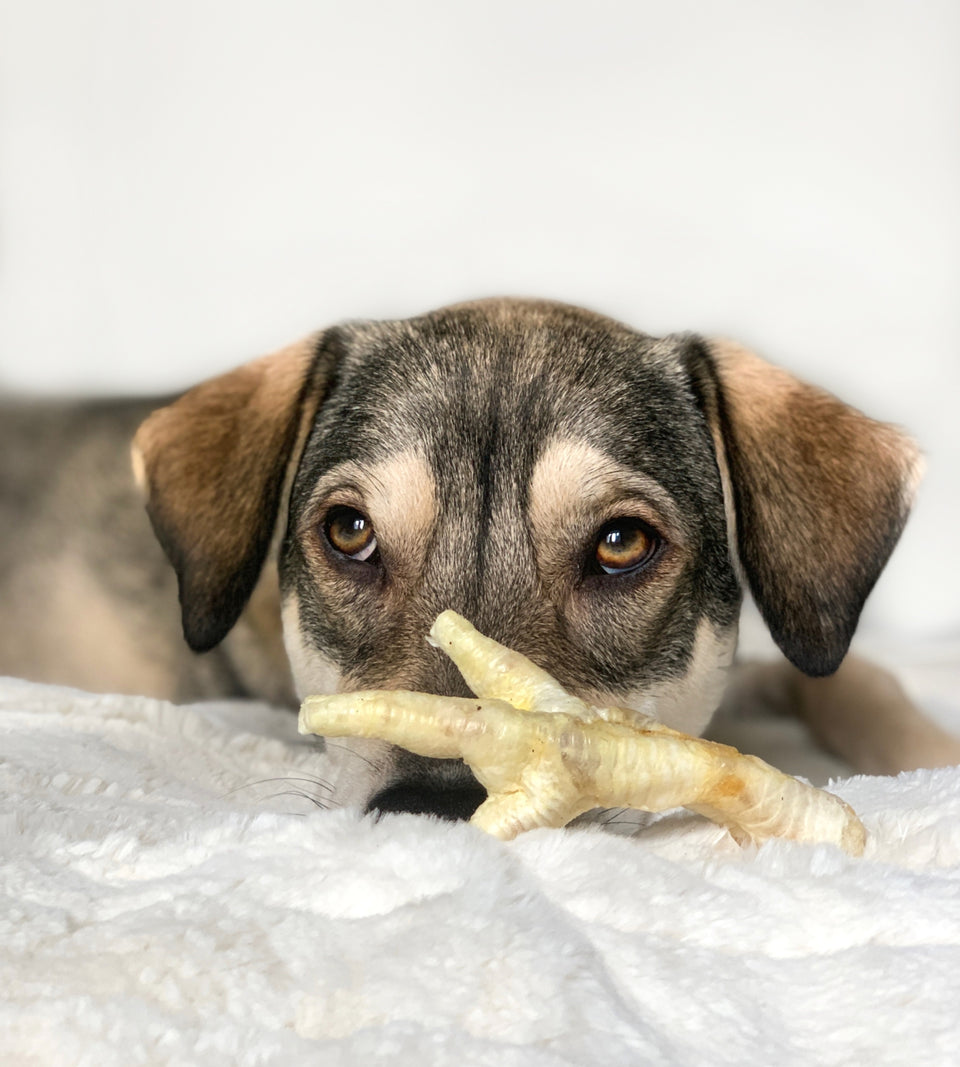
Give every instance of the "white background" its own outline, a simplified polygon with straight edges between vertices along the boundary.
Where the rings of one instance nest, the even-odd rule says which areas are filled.
[[[890,634],[929,635],[960,631],[960,439],[956,407],[960,383],[960,6],[951,0],[670,2],[369,2],[165,0],[0,0],[0,387],[30,392],[141,392],[181,387],[340,318],[411,315],[452,300],[502,293],[556,297],[597,308],[652,332],[692,329],[732,335],[875,414],[908,425],[928,453],[929,472],[914,519],[867,609],[867,625]]]

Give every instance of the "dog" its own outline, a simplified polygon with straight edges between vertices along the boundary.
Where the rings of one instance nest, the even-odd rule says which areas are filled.
[[[401,688],[465,696],[464,682],[424,636],[438,612],[452,607],[493,638],[524,653],[582,697],[650,711],[671,727],[698,735],[722,700],[734,654],[743,592],[748,588],[785,660],[749,674],[751,692],[802,715],[820,741],[859,769],[880,773],[960,761],[960,746],[917,712],[888,674],[845,656],[865,600],[903,530],[920,476],[919,449],[899,428],[877,422],[734,343],[685,334],[654,338],[592,312],[547,301],[497,299],[458,305],[406,320],[340,324],[164,401],[123,400],[8,408],[3,421],[0,671],[93,689],[150,694],[179,701],[243,695],[290,706],[307,694],[371,688]],[[333,801],[374,809],[469,817],[484,791],[460,761],[429,760],[374,741],[352,741],[336,778]]]

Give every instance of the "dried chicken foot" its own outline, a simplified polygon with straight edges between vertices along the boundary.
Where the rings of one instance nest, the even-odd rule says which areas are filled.
[[[372,691],[306,698],[300,712],[300,732],[325,735],[380,738],[423,756],[464,759],[489,795],[470,821],[503,840],[535,827],[561,826],[594,807],[629,807],[654,812],[685,806],[725,826],[739,843],[760,842],[774,836],[836,844],[855,855],[863,853],[866,832],[853,810],[841,799],[780,772],[755,757],[740,754],[735,748],[684,735],[629,709],[594,707],[565,692],[555,679],[521,655],[480,634],[465,620],[449,610],[437,617],[429,638],[453,660],[478,699],[453,698],[403,691]]]

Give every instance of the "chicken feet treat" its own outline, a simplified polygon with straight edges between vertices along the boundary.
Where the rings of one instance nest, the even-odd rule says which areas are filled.
[[[864,852],[865,829],[853,810],[841,799],[780,772],[764,762],[728,746],[685,735],[633,710],[595,707],[565,692],[553,677],[525,657],[482,635],[454,611],[446,611],[436,619],[428,639],[451,658],[478,699],[453,698],[406,691],[372,691],[308,697],[302,704],[299,722],[300,733],[379,738],[426,757],[462,758],[489,794],[470,821],[498,838],[508,839],[535,827],[560,827],[593,807],[631,807],[654,813],[683,806],[724,826],[740,844],[758,843],[775,836],[811,843],[834,843],[855,856]]]

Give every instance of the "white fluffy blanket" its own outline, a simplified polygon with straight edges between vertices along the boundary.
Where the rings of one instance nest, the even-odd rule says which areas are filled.
[[[504,845],[469,827],[400,815],[375,822],[352,811],[322,811],[296,794],[322,796],[323,758],[284,712],[243,704],[182,707],[6,681],[0,683],[0,1060],[4,1065],[279,1064],[441,1064],[534,1067],[541,1065],[960,1064],[960,770],[910,773],[897,779],[850,778],[834,788],[861,812],[871,837],[865,858],[781,842],[742,852],[718,829],[692,816],[669,815],[630,837],[589,828],[536,832]]]

